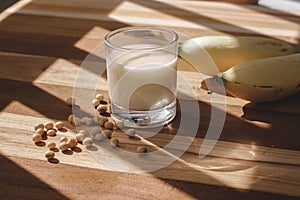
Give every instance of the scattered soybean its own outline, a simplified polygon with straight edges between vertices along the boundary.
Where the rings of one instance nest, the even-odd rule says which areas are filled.
[[[40,123],[39,123],[34,126],[34,130],[43,129],[44,129],[44,124]]]
[[[67,142],[68,138],[64,136],[62,137],[61,137],[59,142],[62,143],[63,142]]]
[[[59,149],[61,149],[61,151],[65,151],[69,148],[69,144],[66,142],[61,142],[59,145]]]
[[[82,142],[84,140],[85,136],[83,133],[80,132],[76,134],[75,137],[78,142]]]
[[[76,101],[75,98],[71,97],[69,97],[66,99],[66,103],[71,106],[74,105],[75,105]]]
[[[84,136],[85,136],[89,135],[89,131],[87,130],[81,130],[78,132],[84,134]]]
[[[139,146],[138,148],[137,146],[136,152],[139,153],[147,153],[148,152],[148,148],[145,146]]]
[[[136,130],[134,129],[129,129],[125,132],[126,136],[127,134],[129,138],[133,138],[136,137]]]
[[[101,131],[100,127],[94,127],[90,130],[90,134],[95,135],[99,133],[101,133]]]
[[[103,139],[104,137],[105,136],[101,133],[99,133],[94,136],[94,140],[99,141]]]
[[[104,98],[103,94],[97,93],[99,94],[96,94],[95,98],[100,101],[100,102],[104,100]]]
[[[49,149],[54,149],[56,147],[56,143],[54,142],[49,142],[48,141],[47,146]]]
[[[68,117],[68,121],[72,124],[74,123],[74,115],[72,114],[71,113]]]
[[[108,129],[112,130],[114,126],[114,123],[110,121],[108,121],[104,123],[104,127],[107,129]]]
[[[87,139],[86,137],[83,141],[83,144],[87,147],[89,147],[93,145],[93,140],[92,139],[87,137]]]
[[[85,122],[85,123],[87,126],[91,126],[93,123],[93,119],[91,118],[87,118]]]
[[[108,123],[108,118],[106,117],[104,117],[100,116],[99,121],[99,125],[103,127],[104,127],[104,125],[107,121]]]
[[[38,134],[40,134],[42,136],[44,133],[44,129],[40,128],[38,129],[37,129],[35,133]]]
[[[102,131],[103,135],[104,135],[109,139],[110,139],[112,135],[112,131],[110,130],[104,130]]]
[[[91,102],[94,107],[96,107],[100,105],[100,101],[97,99],[93,99],[92,102]]]
[[[67,142],[69,146],[69,148],[74,148],[77,144],[77,140],[75,138],[71,137],[67,140]]]
[[[33,134],[32,138],[33,142],[37,143],[41,141],[42,140],[42,136],[40,134],[34,133],[36,134]]]
[[[111,138],[110,141],[111,145],[115,146],[119,146],[119,140],[116,138]]]
[[[99,122],[99,121],[98,117],[94,116],[96,117],[93,117],[93,122],[96,124],[100,123]]]
[[[97,107],[97,111],[101,113],[103,113],[107,112],[108,109],[106,105],[100,105]]]
[[[48,130],[53,128],[54,126],[54,124],[52,122],[48,121],[49,122],[45,122],[44,125],[45,129],[47,129]]]
[[[47,136],[55,136],[56,135],[56,131],[53,129],[49,129],[47,132]]]
[[[64,123],[60,121],[59,121],[55,123],[55,126],[58,130],[63,129],[64,125]]]
[[[48,160],[53,159],[55,157],[55,153],[52,151],[46,151],[45,156]]]

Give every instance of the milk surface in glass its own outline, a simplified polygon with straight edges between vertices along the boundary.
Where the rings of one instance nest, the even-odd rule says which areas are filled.
[[[112,62],[108,69],[109,90],[112,103],[127,109],[139,111],[147,111],[162,108],[175,101],[176,85],[176,65],[177,57],[172,53],[165,51],[150,52],[138,50],[133,50],[120,56],[116,60]],[[131,49],[145,49],[145,45],[126,46]],[[153,48],[156,46],[150,46]]]

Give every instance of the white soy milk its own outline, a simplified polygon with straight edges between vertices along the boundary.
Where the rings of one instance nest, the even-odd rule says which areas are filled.
[[[175,94],[176,92],[176,84],[177,76],[176,72],[177,56],[164,50],[147,52],[147,50],[132,50],[130,51],[118,56],[117,60],[111,61],[108,67],[108,77],[110,98],[112,103],[127,109],[134,110],[146,111],[146,110],[163,108],[176,100]],[[133,47],[139,48],[144,47],[140,45]],[[130,45],[130,49],[134,48]]]

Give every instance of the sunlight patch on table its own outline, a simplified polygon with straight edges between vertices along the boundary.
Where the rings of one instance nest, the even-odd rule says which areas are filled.
[[[22,113],[29,113],[32,115],[46,116],[30,107],[17,100],[12,100],[2,111],[1,109],[0,115],[0,119],[3,115],[3,112],[12,112],[17,113],[21,110]],[[0,128],[2,126],[4,126],[4,124],[1,124],[3,121],[0,120]],[[18,125],[18,127],[23,125],[23,123],[17,123]],[[17,124],[14,124],[14,128],[16,125]]]
[[[95,48],[100,45],[103,45],[103,49],[104,47],[103,43],[105,35],[110,32],[109,30],[98,26],[96,26],[91,29],[74,44],[75,47],[79,49],[83,50],[87,52],[92,52],[94,48]]]
[[[75,82],[77,81],[78,75],[79,70],[80,72],[85,73],[85,77],[81,76],[80,85],[81,88],[95,88],[98,90],[103,90],[107,89],[107,84],[105,79],[101,78],[96,86],[95,85],[91,85],[85,84],[91,77],[100,76],[96,74],[91,71],[89,71],[65,59],[59,58],[52,64],[41,74],[33,81],[33,84],[38,86],[37,83],[49,84],[56,85],[71,87],[73,87]]]
[[[33,1],[31,0],[22,0],[15,3],[15,4],[8,8],[4,11],[0,13],[0,22],[2,21],[11,15],[17,13],[25,6],[31,2]]]

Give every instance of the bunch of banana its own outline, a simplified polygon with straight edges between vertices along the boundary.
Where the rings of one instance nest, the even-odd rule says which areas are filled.
[[[227,36],[203,36],[189,39],[181,43],[179,49],[179,55],[202,73],[208,75],[214,75],[225,71],[231,67],[237,64],[248,61],[256,59],[278,56],[281,56],[295,53],[300,50],[299,47],[290,44],[279,40],[265,37],[255,37],[243,36],[239,37]],[[211,58],[215,65],[213,66],[209,60]]]
[[[233,95],[240,98],[251,101],[256,102],[262,102],[273,101],[281,99],[297,93],[300,91],[300,53],[296,54],[267,58],[249,61],[247,62],[241,63],[220,74],[217,79],[222,79],[226,89],[228,91]]]
[[[291,44],[274,39],[259,37],[238,37],[216,36],[208,36],[210,37],[194,38],[186,41],[182,43],[179,52],[182,58],[186,60],[195,68],[200,72],[209,75],[216,75],[215,79],[224,84],[226,89],[233,95],[240,98],[256,102],[275,101],[300,92],[300,53],[296,53],[299,49]]]

